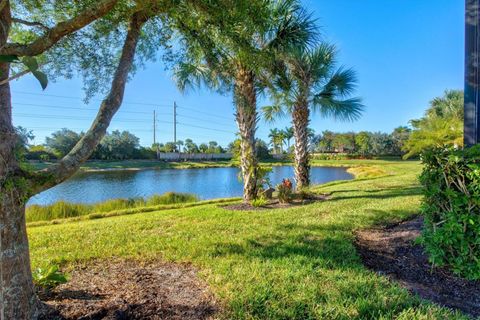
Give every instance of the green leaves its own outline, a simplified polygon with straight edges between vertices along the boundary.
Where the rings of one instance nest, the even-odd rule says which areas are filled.
[[[24,57],[20,60],[18,56],[14,55],[0,55],[0,63],[19,63],[25,66],[27,71],[31,72],[34,77],[38,80],[43,90],[45,90],[48,84],[48,78],[46,74],[39,70],[39,65],[38,60],[34,57],[30,57],[28,56]]]
[[[48,84],[48,79],[45,73],[42,72],[38,70],[39,66],[37,59],[34,57],[23,57],[21,61],[39,82],[43,90],[45,90]]]
[[[47,289],[53,288],[63,283],[67,282],[65,275],[60,271],[58,266],[54,265],[46,269],[39,268],[33,272],[33,276],[35,284],[39,286],[43,287]]]
[[[480,279],[480,242],[478,236],[480,232],[480,175],[478,169],[480,163],[478,146],[460,151],[453,148],[441,148],[425,151],[422,155],[422,159],[425,166],[420,179],[424,187],[424,198],[422,206],[422,213],[425,218],[425,224],[422,236],[422,240],[431,262],[437,265],[447,265],[457,274],[470,279]]]
[[[404,151],[409,152],[404,156],[407,158],[414,155],[421,154],[426,150],[437,147],[444,146],[448,147],[453,146],[463,146],[463,92],[458,90],[446,91],[442,97],[438,97],[433,100],[422,118],[409,121],[413,127],[413,131],[409,138],[404,145]]]
[[[48,79],[46,74],[42,72],[37,70],[38,71],[33,71],[32,73],[39,82],[43,90],[45,90],[48,84]]]
[[[8,63],[17,62],[19,61],[17,56],[15,55],[0,55],[0,62],[4,63]]]
[[[23,59],[22,57],[22,62],[27,68],[29,70],[32,72],[37,71],[39,66],[37,61],[36,58],[32,57],[24,57]]]

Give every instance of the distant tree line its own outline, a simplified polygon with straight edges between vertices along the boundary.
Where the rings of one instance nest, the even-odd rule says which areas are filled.
[[[154,144],[150,147],[144,147],[140,145],[140,141],[138,137],[128,131],[122,131],[116,130],[106,134],[90,157],[90,159],[103,160],[155,159],[158,152],[175,152],[198,153],[225,153],[226,151],[215,141],[211,141],[207,143],[202,143],[198,145],[190,139],[183,141],[178,140],[176,144],[172,142]],[[61,158],[65,156],[83,136],[83,132],[79,133],[65,128],[54,132],[50,136],[45,138],[45,143],[41,145],[28,145],[28,141],[34,138],[33,133],[22,127],[17,127],[17,134],[19,137],[19,147],[23,152],[28,160],[53,160]]]
[[[308,127],[308,141],[310,152],[315,153],[339,153],[348,155],[352,157],[381,156],[388,155],[401,156],[405,159],[418,156],[427,149],[438,147],[463,147],[463,90],[446,90],[443,96],[437,97],[432,100],[423,117],[419,119],[414,119],[409,122],[410,126],[401,126],[396,128],[390,133],[362,131],[358,132],[335,132],[326,130],[316,136],[312,129]],[[269,135],[272,154],[292,153],[294,148],[289,144],[292,138],[291,128],[282,129],[272,128]]]
[[[405,153],[403,149],[407,140],[409,139],[412,129],[402,126],[394,129],[392,133],[374,132],[365,131],[357,132],[336,133],[331,131],[323,131],[320,135],[316,135],[313,139],[311,145],[312,151],[316,153],[337,153],[356,154],[362,156],[401,155]]]
[[[183,140],[179,140],[175,143],[176,142],[157,143],[152,146],[152,150],[157,150],[161,152],[180,152],[192,154],[197,153],[217,154],[226,152],[226,150],[219,145],[217,141],[210,141],[207,143],[203,143],[197,144],[191,139],[187,139]]]
[[[403,149],[413,130],[405,126],[402,126],[395,129],[392,133],[372,132],[367,131],[355,132],[347,132],[343,133],[326,130],[319,134],[315,134],[314,130],[310,128],[307,129],[308,145],[311,153],[339,153],[362,156],[396,155],[400,156],[406,152]],[[270,130],[269,138],[271,147],[270,152],[273,154],[291,153],[295,150],[290,141],[292,139],[291,128],[282,129],[275,128]]]

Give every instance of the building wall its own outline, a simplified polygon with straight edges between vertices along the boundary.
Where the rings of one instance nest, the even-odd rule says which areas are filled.
[[[209,154],[205,153],[191,153],[193,154],[187,153],[159,153],[159,159],[167,161],[187,161],[191,160],[195,161],[216,160],[228,160],[232,159],[232,154],[230,153]]]

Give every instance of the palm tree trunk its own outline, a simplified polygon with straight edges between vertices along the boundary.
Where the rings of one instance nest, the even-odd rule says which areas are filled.
[[[309,162],[308,139],[309,112],[307,100],[305,99],[300,99],[294,106],[292,114],[295,147],[294,154],[295,154],[294,161],[294,166],[296,186],[297,190],[308,187],[310,183],[310,166]]]
[[[234,96],[236,108],[236,119],[241,139],[241,156],[240,163],[243,182],[244,186],[243,191],[243,199],[248,202],[255,199],[257,195],[257,173],[258,163],[255,144],[255,135],[257,122],[256,97],[255,81],[253,72],[240,67],[236,75]]]

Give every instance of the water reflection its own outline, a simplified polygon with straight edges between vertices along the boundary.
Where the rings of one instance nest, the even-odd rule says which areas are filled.
[[[81,203],[92,203],[117,198],[147,197],[153,194],[160,194],[170,191],[194,193],[203,199],[207,199],[242,196],[242,185],[238,178],[239,168],[207,168],[205,169],[177,169],[133,171],[118,171],[87,173],[80,173],[65,182],[31,198],[28,204],[47,204],[62,200]],[[321,167],[313,167],[311,171],[311,182],[317,184],[337,180],[345,180],[352,179],[352,175],[346,172],[345,168]],[[280,182],[284,178],[293,178],[293,168],[289,166],[274,167],[270,175],[270,179],[274,185]]]

